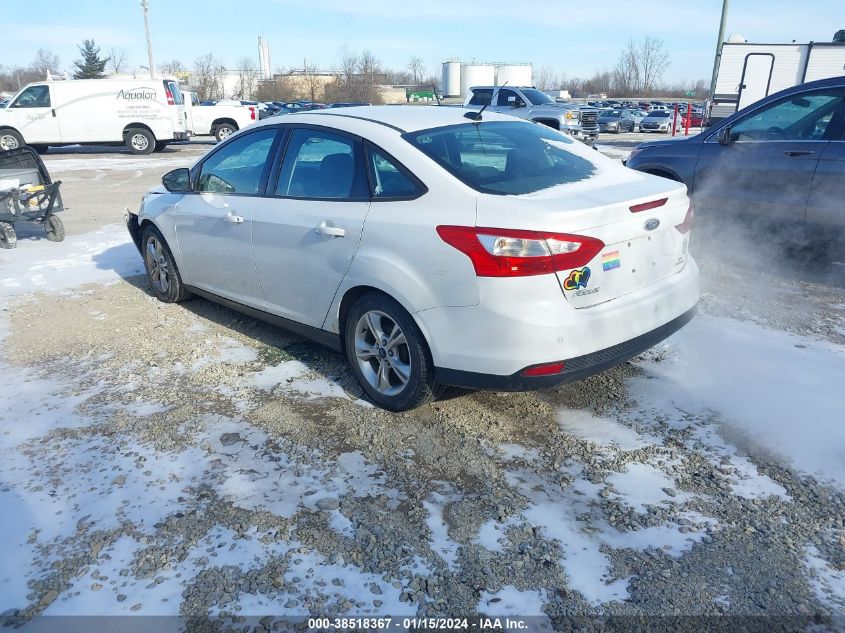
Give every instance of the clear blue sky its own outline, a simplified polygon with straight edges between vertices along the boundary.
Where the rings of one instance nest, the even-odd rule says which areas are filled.
[[[543,0],[262,0],[256,2],[225,0],[149,0],[155,63],[177,58],[189,67],[197,56],[211,51],[227,65],[245,54],[257,59],[257,38],[260,34],[269,42],[273,69],[301,65],[303,57],[323,68],[330,68],[345,52],[369,48],[384,64],[396,68],[404,67],[412,54],[422,58],[431,72],[440,72],[440,61],[451,56],[467,61],[531,61],[537,66],[551,66],[570,77],[591,75],[595,69],[612,69],[626,39],[653,36],[663,39],[672,61],[664,79],[671,81],[709,78],[722,0],[603,0],[599,1]],[[40,47],[56,52],[67,69],[78,56],[77,43],[92,36],[105,53],[113,46],[127,50],[130,67],[147,63],[141,8],[137,0],[40,0],[25,11],[9,11],[10,5],[24,6],[23,0],[0,0],[3,10],[3,34],[0,38],[0,65],[28,64]],[[845,2],[840,0],[731,0],[727,33],[740,33],[752,42],[829,41],[836,29],[845,28]]]

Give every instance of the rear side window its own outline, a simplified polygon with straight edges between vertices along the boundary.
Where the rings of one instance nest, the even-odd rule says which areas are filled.
[[[197,191],[204,192],[256,195],[259,191],[260,183],[265,170],[268,166],[268,159],[277,131],[271,127],[238,137],[227,143],[209,157],[202,165],[197,183]]]
[[[370,199],[359,142],[350,137],[319,129],[298,128],[294,130],[287,147],[276,190],[277,195],[288,197],[319,199]]]
[[[18,97],[9,107],[12,108],[29,108],[50,107],[51,103],[49,90],[49,86],[45,85],[40,85],[36,86],[32,86],[24,90]]]
[[[424,193],[423,187],[416,182],[404,168],[399,165],[392,159],[376,148],[368,144],[367,148],[368,166],[373,199],[404,199],[416,197]]]
[[[493,93],[493,89],[477,89],[473,91],[473,95],[469,102],[469,105],[483,106],[491,104]]]
[[[519,195],[531,193],[554,186],[586,180],[596,173],[596,167],[592,162],[569,151],[566,147],[574,142],[560,133],[544,126],[525,122],[490,122],[477,124],[466,123],[403,135],[405,139],[467,185],[481,192],[502,195]]]

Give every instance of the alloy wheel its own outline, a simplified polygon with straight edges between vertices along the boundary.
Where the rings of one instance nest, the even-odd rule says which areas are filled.
[[[165,296],[170,288],[170,275],[169,266],[164,251],[163,246],[156,236],[150,235],[147,240],[145,250],[145,257],[150,277],[157,291]]]
[[[399,325],[385,312],[373,310],[362,315],[356,324],[355,335],[355,354],[358,365],[364,377],[370,385],[381,394],[387,396],[395,396],[404,390],[411,376],[412,366],[407,340]]]

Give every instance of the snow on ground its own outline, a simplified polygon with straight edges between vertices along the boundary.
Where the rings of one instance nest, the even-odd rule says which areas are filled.
[[[62,242],[57,243],[42,239],[21,239],[14,250],[0,251],[0,298],[6,301],[13,296],[19,296],[40,291],[63,291],[88,283],[107,283],[117,281],[123,277],[144,273],[143,262],[127,231],[125,226],[114,224],[84,235],[69,236]]]
[[[668,477],[660,470],[648,464],[639,462],[633,462],[626,465],[624,471],[612,474],[606,480],[615,490],[611,497],[622,500],[640,513],[645,512],[648,505],[663,505],[683,502],[692,496],[685,493],[673,490],[674,486],[674,481]],[[674,491],[672,495],[666,493],[667,488]]]
[[[845,613],[845,569],[836,570],[826,561],[822,558],[815,546],[808,545],[805,552],[805,565],[811,577],[811,585],[820,601],[841,613]],[[845,536],[842,541],[845,547]]]
[[[148,170],[162,172],[168,167],[189,167],[198,159],[197,155],[180,152],[169,155],[161,155],[145,158],[129,154],[116,154],[105,156],[94,156],[82,158],[67,158],[55,156],[45,156],[45,163],[50,173],[55,174],[77,171],[129,171]]]
[[[611,446],[624,451],[636,450],[658,442],[657,440],[643,436],[632,429],[611,418],[594,416],[590,412],[583,410],[560,409],[558,418],[559,424],[562,430],[581,439],[606,447]]]
[[[482,591],[480,597],[477,609],[479,613],[492,617],[506,618],[511,617],[531,617],[542,616],[540,620],[531,622],[531,630],[553,630],[552,623],[543,610],[545,599],[544,592],[535,590],[519,590],[512,585],[506,585],[496,592]],[[505,630],[509,628],[517,629],[519,625],[512,627],[507,627],[503,621],[502,625]]]
[[[845,427],[842,423],[842,386],[845,382],[845,347],[766,328],[750,322],[701,314],[661,347],[669,352],[668,358],[652,355],[639,363],[656,379],[636,380],[631,383],[632,394],[637,400],[672,410],[680,409],[690,412],[715,411],[722,422],[732,429],[746,435],[750,441],[781,457],[800,470],[845,488]],[[775,487],[772,494],[782,494]]]

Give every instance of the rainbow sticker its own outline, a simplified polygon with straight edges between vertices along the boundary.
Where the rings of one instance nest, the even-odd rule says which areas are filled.
[[[613,251],[602,254],[602,267],[603,271],[608,271],[620,268],[621,265],[619,255],[619,250]]]

